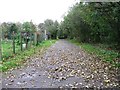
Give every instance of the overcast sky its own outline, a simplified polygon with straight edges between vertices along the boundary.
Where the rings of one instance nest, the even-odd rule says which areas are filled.
[[[74,3],[80,0],[0,0],[0,20],[1,24],[3,22],[16,22],[20,21],[21,22],[33,20],[32,21],[37,24],[44,21],[44,20],[48,18],[51,19],[56,20],[56,18],[59,22],[61,20],[63,15],[69,10],[69,6],[70,7],[74,4],[76,4]]]

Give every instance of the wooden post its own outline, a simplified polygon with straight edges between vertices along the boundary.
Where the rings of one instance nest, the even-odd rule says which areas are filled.
[[[32,45],[32,33],[30,31],[30,48]]]
[[[45,34],[44,38],[46,39],[44,40],[47,40],[46,29],[45,31],[44,35]]]
[[[1,45],[2,47],[2,41],[1,43],[2,39],[2,30],[0,25],[0,66],[2,66],[2,50]],[[2,81],[2,70],[0,70],[0,78]],[[0,89],[2,90],[2,83],[0,83]]]
[[[15,34],[13,30],[13,54],[15,54]]]
[[[21,51],[23,50],[22,47],[22,33],[21,31],[20,37],[20,41]]]
[[[37,35],[38,34],[34,33],[34,43],[35,47],[37,43]]]
[[[28,49],[28,40],[27,42],[28,36],[27,35],[28,33],[26,31],[26,49]]]
[[[2,60],[2,31],[0,26],[0,63]]]

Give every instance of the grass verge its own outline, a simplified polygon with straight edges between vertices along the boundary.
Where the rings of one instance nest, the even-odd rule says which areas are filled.
[[[11,40],[9,41],[4,41],[6,40],[2,41],[2,58],[3,60],[7,60],[8,58],[13,57],[13,50],[12,41]],[[20,46],[15,43],[15,50],[17,54],[20,50]]]
[[[119,68],[120,68],[120,62],[118,62],[118,59],[120,59],[120,53],[117,52],[112,50],[108,50],[98,47],[95,46],[87,43],[80,43],[74,40],[71,40],[69,41],[79,46],[84,50],[89,53],[92,54],[96,55],[96,56],[106,62],[108,62],[113,66]]]
[[[48,41],[44,41],[37,46],[32,48],[28,50],[25,50],[25,51],[15,55],[13,58],[11,58],[4,62],[3,61],[1,66],[0,64],[0,71],[1,69],[3,73],[4,72],[10,69],[20,66],[29,58],[37,52],[43,48],[48,48],[49,47],[57,41],[55,40],[46,40]]]

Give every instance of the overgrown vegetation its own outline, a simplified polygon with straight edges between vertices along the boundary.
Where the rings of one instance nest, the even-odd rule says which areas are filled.
[[[97,2],[99,3],[94,2],[90,2],[88,3],[78,3],[71,8],[66,16],[64,16],[64,20],[61,23],[59,28],[60,28],[60,37],[62,36],[67,37],[71,39],[75,39],[79,42],[92,43],[98,43],[109,44],[113,46],[116,50],[120,50],[120,21],[119,23],[120,16],[120,12],[119,14],[120,8],[120,2]]]
[[[18,67],[24,63],[25,63],[26,60],[32,56],[36,54],[37,54],[37,52],[42,54],[43,53],[39,51],[42,49],[44,49],[44,50],[50,46],[57,41],[55,40],[46,40],[48,41],[44,41],[37,46],[27,50],[21,53],[16,54],[14,57],[9,59],[9,60],[2,62],[2,65],[0,66],[0,70],[4,71],[3,72],[8,70],[9,69],[13,68]]]
[[[120,69],[120,62],[118,62],[119,57],[120,59],[120,54],[119,53],[112,50],[106,50],[106,48],[102,48],[97,46],[97,47],[88,43],[80,43],[74,40],[70,40],[70,42],[74,43],[79,46],[88,53],[92,54],[93,55],[97,55],[95,56],[106,62],[109,62],[112,66],[119,67]]]

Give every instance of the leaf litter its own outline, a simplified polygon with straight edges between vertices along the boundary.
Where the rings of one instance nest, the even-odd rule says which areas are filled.
[[[47,79],[54,80],[58,85],[60,88],[64,86],[61,85],[60,87],[59,84],[60,83],[64,85],[66,86],[64,87],[70,87],[74,88],[87,87],[85,88],[94,87],[102,87],[100,88],[109,87],[119,87],[119,84],[117,78],[116,80],[117,72],[116,68],[111,67],[110,65],[95,57],[95,55],[90,55],[86,53],[80,48],[79,47],[68,42],[64,40],[59,40],[58,42],[49,48],[45,54],[41,57],[38,56],[32,57],[32,61],[30,58],[31,61],[28,60],[26,65],[28,66],[28,70],[30,67],[34,67],[34,69],[30,69],[31,74],[36,74],[34,73],[38,72],[39,79],[42,76],[47,76],[45,77],[48,78],[41,82],[46,83],[47,83]],[[12,85],[12,83],[14,83],[13,77],[15,79],[17,79],[17,77],[11,73],[12,74],[9,74],[7,78],[11,78],[10,83],[6,83],[6,85]],[[28,72],[20,68],[19,70],[24,73],[22,73],[20,74],[21,78],[25,76],[27,74],[23,71]],[[71,81],[68,79],[73,78],[75,79],[76,78],[81,78],[84,80],[82,81],[76,79],[76,81]],[[34,83],[34,82],[36,79],[35,77],[35,80],[31,81],[33,85],[33,87],[37,87]],[[40,70],[43,70],[44,72],[43,74],[39,74]],[[55,85],[51,83],[51,87]],[[65,83],[65,82],[70,82],[66,84]],[[25,82],[29,83],[26,81],[25,81]],[[47,84],[46,87],[48,87]]]

